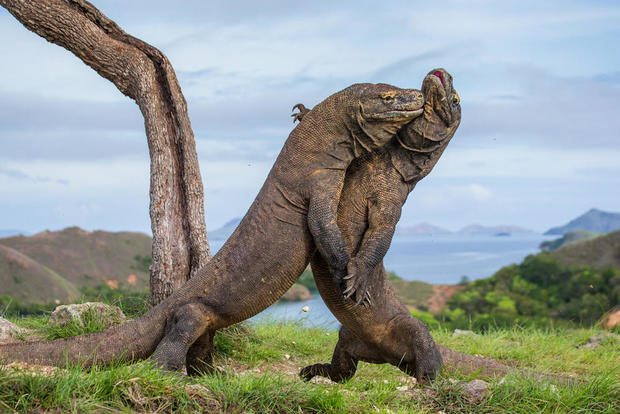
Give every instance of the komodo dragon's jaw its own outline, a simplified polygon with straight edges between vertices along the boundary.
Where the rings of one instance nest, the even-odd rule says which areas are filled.
[[[360,87],[358,100],[359,112],[363,120],[368,123],[393,123],[397,123],[402,125],[409,122],[423,113],[425,100],[422,91],[415,89],[403,89],[385,84],[377,84],[370,87]]]
[[[357,84],[349,87],[345,98],[349,107],[347,111],[342,112],[348,119],[343,120],[349,131],[349,135],[354,139],[355,145],[364,148],[366,152],[372,151],[386,144],[402,126],[421,116],[424,111],[424,96],[420,90],[414,89],[403,89],[385,84]]]

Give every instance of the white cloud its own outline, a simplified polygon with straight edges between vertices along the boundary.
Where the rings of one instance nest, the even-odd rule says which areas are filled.
[[[592,206],[619,210],[620,198],[617,191],[620,181],[617,103],[620,99],[617,78],[620,57],[615,51],[620,34],[620,5],[608,2],[445,2],[440,6],[431,2],[395,1],[381,4],[369,1],[292,3],[288,1],[185,2],[97,0],[96,5],[128,32],[160,48],[171,58],[187,98],[205,182],[208,222],[211,228],[245,212],[261,185],[292,126],[289,107],[300,101],[309,106],[351,83],[363,81],[386,82],[408,87],[418,87],[423,76],[431,67],[442,66],[452,72],[463,103],[463,123],[432,175],[419,184],[407,205],[402,219],[415,222],[425,220],[457,227],[476,221],[527,223],[539,216],[539,222],[571,217]],[[75,224],[107,228],[148,229],[148,154],[141,116],[135,104],[71,54],[29,32],[4,11],[0,13],[0,53],[6,59],[0,67],[0,170],[0,227],[21,227],[27,230]]]

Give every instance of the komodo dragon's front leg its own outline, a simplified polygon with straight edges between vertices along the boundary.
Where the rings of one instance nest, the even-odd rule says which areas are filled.
[[[336,222],[338,204],[340,194],[344,181],[344,175],[336,176],[328,170],[315,170],[312,175],[311,185],[312,191],[308,208],[308,225],[318,250],[326,260],[337,282],[344,277],[350,257],[347,252],[345,243]],[[293,108],[293,112],[296,108],[299,112],[292,114],[293,122],[301,122],[305,115],[311,111],[299,102]],[[337,193],[333,194],[336,188]]]
[[[329,265],[330,270],[335,282],[339,285],[346,274],[346,272],[350,257],[336,219],[340,195],[344,181],[344,175],[337,176],[326,170],[318,170],[313,173],[313,189],[308,208],[308,227],[313,237],[317,249]],[[333,193],[336,188],[338,193]]]
[[[356,295],[356,304],[365,303],[371,306],[371,298],[367,286],[371,282],[370,277],[375,267],[379,265],[389,248],[394,234],[396,225],[401,215],[401,204],[392,200],[399,197],[388,193],[398,190],[394,188],[375,195],[368,200],[368,227],[365,233],[360,247],[356,255],[350,261],[347,268],[349,274],[345,277],[346,282],[345,299]]]
[[[368,276],[381,261],[389,249],[396,225],[401,215],[401,210],[398,203],[391,202],[382,195],[378,195],[369,201],[369,226],[364,235],[362,246],[355,257],[350,258],[336,222],[328,219],[335,216],[339,200],[334,197],[330,198],[325,197],[326,191],[321,191],[320,186],[327,184],[318,180],[316,186],[320,188],[316,193],[316,198],[311,201],[308,217],[310,229],[318,242],[317,247],[329,264],[340,264],[339,268],[330,268],[337,282],[341,278],[345,280],[344,300],[355,295],[357,305],[363,304],[367,306],[371,306],[371,299],[366,287],[369,281]],[[299,112],[292,114],[293,120],[301,122],[304,116],[311,110],[300,103],[294,106],[293,111],[298,108]],[[344,265],[348,274],[344,277]],[[338,188],[342,188],[341,182]]]

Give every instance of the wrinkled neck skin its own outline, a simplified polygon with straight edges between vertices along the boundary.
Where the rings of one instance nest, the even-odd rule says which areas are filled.
[[[363,105],[360,103],[357,107],[348,112],[352,115],[346,121],[347,128],[352,139],[355,152],[355,157],[359,157],[364,152],[370,152],[383,146],[390,141],[401,127],[411,120],[376,121],[368,118],[364,111]]]
[[[408,130],[407,133],[400,133],[390,143],[388,148],[394,167],[409,186],[409,191],[412,191],[416,184],[422,179],[427,176],[436,164],[450,141],[452,136],[446,138],[442,141],[437,142],[429,140],[412,130]]]
[[[461,113],[458,107],[452,109],[452,121],[450,125],[446,125],[433,109],[431,102],[427,102],[424,107],[424,114],[400,129],[391,142],[389,147],[392,163],[403,179],[409,186],[409,191],[413,190],[415,184],[430,173],[454,135],[460,123]]]

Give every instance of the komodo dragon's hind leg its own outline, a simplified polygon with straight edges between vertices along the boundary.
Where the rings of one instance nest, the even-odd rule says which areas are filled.
[[[214,371],[213,358],[213,340],[216,332],[208,330],[194,342],[189,349],[186,358],[186,364],[187,374],[190,376],[195,376],[204,373],[210,373]]]
[[[157,347],[153,355],[153,358],[157,365],[163,369],[173,371],[177,371],[181,369],[185,362],[188,351],[194,342],[203,336],[207,330],[213,319],[213,314],[209,308],[205,305],[200,303],[191,303],[182,306],[174,312],[168,322],[165,335]]]
[[[333,354],[331,363],[327,364],[316,364],[307,366],[302,369],[299,374],[304,380],[308,381],[316,375],[326,377],[336,382],[342,382],[352,378],[356,371],[359,359],[351,354],[351,344],[359,341],[343,326],[339,333],[339,339]]]

